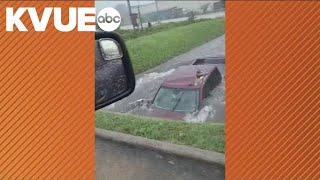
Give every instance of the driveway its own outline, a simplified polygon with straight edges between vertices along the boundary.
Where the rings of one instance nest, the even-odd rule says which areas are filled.
[[[155,152],[147,149],[143,149],[110,141],[106,141],[97,137],[96,138],[96,179],[99,180],[224,180],[224,168],[213,165],[184,158],[178,157],[172,155]]]
[[[126,113],[131,113],[141,115],[148,115],[148,110],[145,106],[135,105],[138,99],[152,99],[155,95],[158,89],[165,78],[169,75],[178,67],[184,65],[189,65],[194,59],[198,58],[214,56],[225,56],[225,36],[223,35],[200,46],[195,48],[188,52],[171,59],[165,63],[158,66],[136,76],[136,87],[134,92],[130,96],[111,105],[103,109],[104,110]],[[187,121],[188,120],[196,121],[200,121],[210,115],[208,119],[212,122],[224,123],[225,115],[225,87],[224,78],[222,82],[217,88],[216,87],[213,91],[210,98],[208,99],[205,107],[197,117],[188,117]],[[224,77],[225,69],[224,64],[218,65],[218,67]]]

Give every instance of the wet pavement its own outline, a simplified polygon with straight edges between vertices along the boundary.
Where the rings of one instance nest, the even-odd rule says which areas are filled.
[[[150,109],[143,104],[136,103],[141,99],[147,99],[152,100],[160,86],[165,78],[173,72],[178,67],[184,65],[190,65],[194,59],[206,57],[221,56],[225,56],[225,36],[223,35],[200,46],[188,52],[171,59],[165,63],[158,66],[136,76],[136,87],[134,92],[130,96],[111,105],[110,105],[102,110],[105,110],[126,113],[130,113],[140,115],[149,115]],[[219,70],[222,75],[223,79],[221,84],[211,92],[211,96],[206,100],[206,104],[201,110],[199,114],[195,115],[186,115],[185,120],[193,122],[202,122],[207,121],[220,123],[224,123],[225,117],[225,84],[224,80],[225,68],[224,64],[219,64],[221,65],[217,65]]]
[[[96,136],[96,179],[101,180],[165,180],[221,180],[225,178],[224,175],[225,169],[221,167],[206,163],[175,156],[152,151],[147,149],[143,149],[128,145],[104,140]]]

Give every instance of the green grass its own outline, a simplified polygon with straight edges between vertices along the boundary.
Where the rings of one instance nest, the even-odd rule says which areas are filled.
[[[126,43],[132,62],[135,73],[140,73],[165,62],[169,59],[176,56],[186,52],[193,48],[203,44],[223,34],[224,34],[225,24],[224,19],[215,19],[213,20],[204,21],[182,26],[176,27],[149,35],[133,39],[126,41]]]
[[[170,29],[176,27],[188,25],[194,23],[202,22],[204,21],[208,21],[211,19],[199,19],[201,20],[196,20],[193,22],[189,21],[175,22],[165,23],[155,26],[150,27],[152,28],[144,28],[142,31],[141,29],[135,30],[124,30],[120,29],[116,30],[117,34],[118,32],[124,40],[128,40],[137,38],[143,36],[150,35],[154,33],[159,32]]]
[[[178,144],[186,145],[207,150],[215,151],[224,153],[225,141],[224,125],[210,123],[200,124],[192,124],[184,122],[178,121],[173,121],[154,119],[150,120],[150,118],[134,116],[130,115],[123,115],[111,113],[101,112],[96,112],[96,127],[99,128],[120,132],[137,136],[141,136],[146,138],[169,142],[173,143]]]

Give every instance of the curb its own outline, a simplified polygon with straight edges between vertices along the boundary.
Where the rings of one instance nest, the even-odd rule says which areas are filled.
[[[225,159],[224,154],[216,152],[204,150],[183,145],[178,145],[160,141],[145,138],[126,134],[117,132],[110,131],[102,129],[96,128],[95,131],[96,136],[108,140],[124,143],[157,151],[184,157],[209,163],[221,166],[225,166]]]

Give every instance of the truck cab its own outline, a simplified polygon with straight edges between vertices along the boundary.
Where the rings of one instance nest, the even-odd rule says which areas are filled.
[[[205,103],[205,99],[209,96],[211,91],[220,83],[222,79],[221,74],[218,69],[215,65],[210,64],[208,65],[192,65],[182,66],[177,69],[168,77],[165,80],[160,87],[155,97],[152,102],[152,116],[170,119],[183,119],[186,114],[197,112],[203,107]]]

